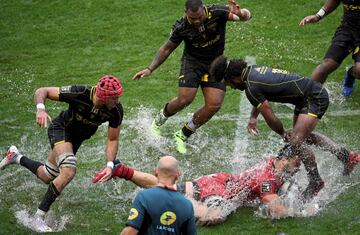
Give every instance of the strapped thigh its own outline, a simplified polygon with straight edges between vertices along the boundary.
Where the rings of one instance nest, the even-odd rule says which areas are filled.
[[[47,160],[45,163],[44,170],[46,175],[52,180],[56,178],[60,173],[59,169],[62,167],[71,167],[76,168],[76,164],[77,160],[73,153],[64,153],[62,154],[56,158],[56,166]]]
[[[74,154],[69,152],[70,153],[64,153],[60,155],[56,158],[56,161],[58,168],[65,167],[71,167],[76,168],[77,159],[75,155]]]
[[[59,175],[60,171],[59,173],[59,168],[51,163],[47,160],[46,161],[44,167],[44,171],[47,176],[52,180],[56,178]]]

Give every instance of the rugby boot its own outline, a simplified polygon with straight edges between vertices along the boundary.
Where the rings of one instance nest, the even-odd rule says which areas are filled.
[[[344,166],[343,176],[344,175],[350,175],[350,174],[355,168],[356,164],[360,162],[360,155],[359,155],[355,152],[354,151],[350,151],[348,158]]]
[[[6,156],[0,163],[0,170],[1,170],[5,169],[8,165],[17,163],[18,165],[20,160],[20,159],[22,156],[18,150],[16,146],[11,146],[8,150]]]
[[[352,69],[349,69],[345,74],[344,76],[342,92],[343,96],[348,97],[351,95],[354,89],[355,85],[355,78],[351,73]]]
[[[35,215],[33,221],[33,229],[38,232],[44,233],[47,232],[53,232],[53,231],[46,223],[43,217],[44,216]]]
[[[174,137],[176,144],[176,148],[178,152],[182,154],[186,154],[187,150],[186,147],[186,143],[187,137],[183,134],[182,130],[180,130],[174,133]]]
[[[163,109],[161,109],[160,112],[158,112],[153,121],[150,127],[150,129],[153,135],[158,137],[161,136],[160,126],[161,126],[165,123],[168,118],[164,115]]]

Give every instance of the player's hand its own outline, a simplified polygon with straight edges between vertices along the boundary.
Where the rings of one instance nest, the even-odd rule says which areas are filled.
[[[36,122],[39,126],[43,128],[47,128],[48,126],[48,120],[51,124],[51,120],[52,121],[50,116],[49,116],[45,110],[46,109],[38,109],[36,115]]]
[[[150,75],[152,72],[149,68],[146,68],[138,72],[134,75],[132,79],[135,80],[139,80],[139,79]]]
[[[311,16],[307,16],[302,19],[299,24],[299,26],[305,26],[305,24],[312,23],[316,23],[321,19],[317,16],[315,15],[309,15]]]
[[[110,178],[111,180],[112,174],[112,168],[110,167],[105,167],[105,168],[96,173],[96,174],[92,181],[94,183],[101,182],[105,182],[109,180]]]
[[[247,128],[248,133],[254,136],[257,136],[259,133],[258,129],[256,127],[256,119],[254,120],[250,119],[248,123]]]
[[[230,3],[228,7],[231,13],[235,14],[236,16],[238,13],[241,9],[240,7],[235,0],[228,0],[229,4]]]

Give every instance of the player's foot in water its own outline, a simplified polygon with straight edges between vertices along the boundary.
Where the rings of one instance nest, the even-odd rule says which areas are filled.
[[[157,125],[155,120],[154,119],[150,127],[151,134],[157,137],[160,137],[161,135],[161,133],[160,126]]]
[[[342,91],[343,96],[348,97],[351,95],[354,89],[355,85],[355,78],[352,74],[352,70],[350,67],[350,69],[346,71],[343,82],[343,86]]]
[[[5,169],[8,165],[17,163],[18,165],[20,160],[20,159],[22,156],[18,150],[16,146],[11,146],[8,150],[6,156],[0,163],[0,170],[1,170]]]
[[[158,137],[162,135],[161,134],[160,128],[167,120],[169,118],[164,115],[164,112],[162,108],[156,115],[150,127],[150,129],[153,135]]]
[[[186,144],[187,137],[183,134],[182,130],[180,130],[174,133],[174,137],[176,144],[176,148],[178,152],[182,154],[186,154],[187,151]]]
[[[53,231],[46,223],[43,217],[44,216],[35,215],[33,221],[33,228],[35,231],[43,233],[48,232],[53,232]]]
[[[357,165],[360,161],[360,155],[353,151],[350,151],[347,161],[345,164],[344,168],[343,175],[350,175],[350,173],[355,169],[356,163]]]

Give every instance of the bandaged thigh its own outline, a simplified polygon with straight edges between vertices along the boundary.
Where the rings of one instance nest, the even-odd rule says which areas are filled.
[[[71,167],[76,168],[77,159],[74,155],[73,153],[64,153],[62,154],[56,158],[56,166],[47,160],[44,167],[44,170],[47,176],[52,180],[56,178],[60,173],[59,169],[62,167]]]
[[[59,174],[59,168],[51,163],[47,160],[45,163],[44,167],[44,171],[47,176],[52,180],[56,178]]]
[[[63,167],[71,167],[76,168],[77,160],[76,156],[72,153],[64,153],[60,155],[56,158],[56,162],[58,169],[59,169]]]

